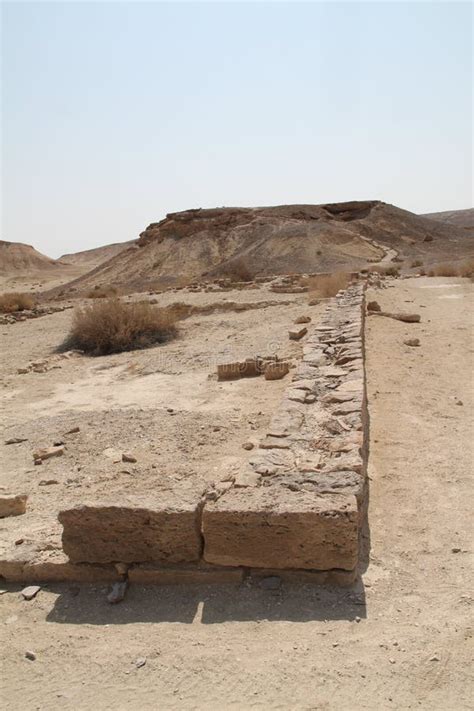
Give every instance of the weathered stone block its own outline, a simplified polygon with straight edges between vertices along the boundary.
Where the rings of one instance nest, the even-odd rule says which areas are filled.
[[[16,495],[1,494],[0,497],[0,518],[11,516],[17,516],[25,513],[28,496],[26,494]]]
[[[198,512],[200,501],[197,495],[194,500],[171,506],[144,507],[111,505],[81,506],[61,511],[58,518],[64,529],[62,537],[63,549],[72,562],[106,563],[113,562],[191,562],[199,559],[201,551],[201,540],[199,530]]]
[[[251,494],[232,491],[222,497],[217,501],[206,504],[202,517],[202,528],[204,539],[204,558],[207,562],[221,565],[287,569],[294,568],[324,570],[335,568],[353,570],[357,564],[358,554],[358,514],[356,498],[352,496],[336,495],[316,496],[305,491],[291,492],[286,488],[274,485],[265,489],[253,489]]]

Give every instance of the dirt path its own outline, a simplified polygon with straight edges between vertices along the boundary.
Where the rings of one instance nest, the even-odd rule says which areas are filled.
[[[131,588],[125,601],[116,607],[106,604],[104,587],[49,585],[31,602],[20,601],[17,586],[3,585],[9,591],[0,596],[0,618],[4,707],[14,710],[143,709],[237,709],[337,711],[425,709],[429,711],[462,711],[471,707],[472,683],[468,668],[472,652],[472,599],[470,595],[472,528],[469,517],[472,488],[470,480],[473,398],[471,377],[473,289],[468,283],[444,278],[393,281],[395,287],[371,294],[386,311],[416,311],[422,314],[421,324],[406,324],[386,318],[370,317],[367,323],[368,383],[371,419],[370,502],[371,554],[362,582],[353,589],[331,589],[283,584],[278,591],[254,586],[207,588]],[[402,345],[407,336],[421,339],[419,349]],[[36,661],[25,659],[25,650],[34,650]],[[138,658],[146,658],[145,665],[137,667]]]

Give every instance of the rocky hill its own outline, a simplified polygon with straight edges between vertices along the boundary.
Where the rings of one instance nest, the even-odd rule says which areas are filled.
[[[424,217],[447,223],[456,227],[463,229],[471,234],[474,234],[474,208],[464,209],[465,210],[448,211],[425,214]]]
[[[69,254],[65,254],[60,257],[60,261],[64,263],[78,265],[88,270],[90,270],[111,259],[124,250],[129,248],[136,240],[129,241],[120,243],[115,243],[91,249]]]
[[[10,276],[33,272],[40,273],[45,271],[49,272],[57,267],[57,262],[39,252],[31,246],[26,244],[0,240],[0,274]]]
[[[78,291],[90,289],[97,285],[115,284],[129,288],[164,287],[203,277],[210,278],[241,269],[243,265],[253,276],[293,272],[299,273],[361,268],[368,264],[395,257],[420,258],[428,263],[447,258],[460,258],[474,252],[474,240],[467,239],[463,229],[417,215],[380,201],[364,201],[317,205],[291,205],[274,207],[195,209],[169,214],[160,222],[150,224],[135,243],[112,258],[70,284]]]

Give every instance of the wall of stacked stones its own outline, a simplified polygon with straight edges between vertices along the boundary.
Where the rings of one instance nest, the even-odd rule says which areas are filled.
[[[62,511],[58,516],[63,528],[64,559],[56,563],[12,565],[4,576],[13,579],[37,579],[70,580],[119,579],[125,575],[135,582],[223,582],[240,580],[244,574],[267,574],[270,570],[323,582],[353,582],[358,564],[359,542],[365,514],[368,422],[366,405],[363,346],[364,284],[355,282],[329,302],[321,320],[311,327],[303,347],[303,358],[292,372],[292,379],[259,447],[250,452],[247,464],[238,476],[217,484],[203,496],[200,492],[187,492],[186,497],[150,504],[150,497],[103,501]]]

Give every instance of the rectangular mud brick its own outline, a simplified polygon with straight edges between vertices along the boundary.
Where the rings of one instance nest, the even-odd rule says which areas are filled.
[[[207,562],[222,565],[285,569],[305,569],[326,570],[335,568],[353,571],[358,561],[358,511],[355,495],[331,495],[319,496],[303,491],[293,492],[284,487],[273,486],[240,493],[234,489],[215,502],[208,502],[203,510],[202,521],[202,530],[204,538],[204,558]]]
[[[81,506],[61,511],[58,518],[63,527],[62,543],[64,551],[72,562],[104,563],[117,562],[165,562],[172,563],[197,561],[201,556],[201,541],[198,519],[199,500],[196,495],[196,500],[172,507],[158,507],[148,508],[114,505]]]

